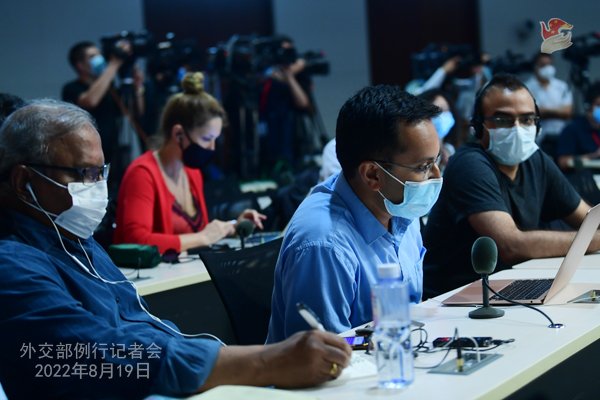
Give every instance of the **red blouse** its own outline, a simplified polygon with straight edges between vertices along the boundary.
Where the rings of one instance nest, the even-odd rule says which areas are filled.
[[[121,184],[118,199],[116,226],[113,243],[117,244],[124,243],[134,243],[150,245],[157,245],[160,253],[172,248],[179,252],[181,247],[180,240],[173,227],[173,205],[175,201],[174,195],[169,191],[159,166],[152,151],[147,151],[128,167]],[[208,223],[208,215],[203,193],[203,179],[199,170],[184,167],[187,175],[193,197],[197,200],[199,207],[198,211],[201,215],[202,222],[199,230],[203,229]]]

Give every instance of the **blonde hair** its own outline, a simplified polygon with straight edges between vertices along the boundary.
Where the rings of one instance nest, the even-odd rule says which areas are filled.
[[[165,142],[169,140],[173,126],[179,124],[187,131],[203,125],[213,118],[218,117],[222,118],[225,126],[226,122],[226,112],[218,101],[212,96],[204,91],[204,75],[200,72],[186,73],[181,83],[182,93],[175,94],[169,99],[162,114],[160,127],[163,135],[162,135]]]

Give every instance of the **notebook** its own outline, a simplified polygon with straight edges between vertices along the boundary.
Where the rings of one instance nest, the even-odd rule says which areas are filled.
[[[500,293],[512,291],[519,285],[527,285],[532,293],[526,293],[518,298],[512,298],[516,301],[527,304],[545,304],[569,284],[589,245],[600,223],[600,204],[589,210],[566,255],[554,279],[515,279],[489,280],[490,287]],[[441,302],[447,305],[463,305],[482,304],[482,284],[480,279]],[[507,305],[511,303],[496,297],[493,293],[490,293],[490,305]]]

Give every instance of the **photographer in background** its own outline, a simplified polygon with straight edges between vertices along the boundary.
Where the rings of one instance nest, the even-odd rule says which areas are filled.
[[[574,158],[577,157],[583,160],[600,159],[600,81],[590,86],[585,95],[585,115],[580,117],[574,118],[564,129],[559,137],[556,152],[558,166],[562,171],[569,170],[574,164]]]
[[[69,62],[78,75],[77,79],[68,83],[63,87],[62,96],[63,100],[74,104],[90,112],[98,126],[98,130],[102,140],[103,151],[107,162],[116,162],[117,154],[119,129],[117,124],[117,120],[121,113],[116,99],[118,95],[113,85],[114,80],[119,70],[125,62],[124,58],[112,52],[108,63],[98,48],[91,42],[86,41],[78,43],[72,47],[69,53]],[[135,96],[135,106],[134,115],[139,116],[143,115],[145,110],[144,91],[144,76],[138,68],[134,69],[133,84]],[[131,53],[131,44],[123,39],[116,44],[116,48],[126,55]]]
[[[300,121],[303,114],[314,114],[314,106],[311,100],[312,82],[309,76],[305,71],[306,65],[306,60],[292,56],[296,60],[290,63],[275,65],[265,71],[267,77],[260,91],[260,108],[261,160],[263,166],[270,170],[279,160],[284,160],[293,165],[295,161],[300,155],[300,145],[306,134]],[[279,53],[286,55],[295,52],[292,40],[284,35],[281,40]]]
[[[525,84],[535,99],[539,108],[543,129],[537,141],[543,151],[553,158],[557,158],[557,144],[559,136],[566,124],[566,120],[572,119],[573,113],[573,95],[567,83],[554,77],[556,72],[551,54],[539,53],[534,57],[534,76],[527,80]]]

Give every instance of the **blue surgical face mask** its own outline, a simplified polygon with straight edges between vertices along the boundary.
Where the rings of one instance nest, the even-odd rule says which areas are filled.
[[[539,148],[535,141],[537,127],[535,125],[527,127],[515,126],[508,128],[489,129],[485,127],[488,131],[490,136],[490,144],[487,150],[495,160],[504,165],[515,165],[525,161]]]
[[[104,71],[106,69],[107,63],[104,57],[100,54],[99,54],[95,56],[90,60],[91,70],[92,75],[96,77],[99,77]]]
[[[418,218],[427,214],[436,202],[439,196],[443,182],[442,178],[429,179],[421,182],[416,182],[410,181],[402,182],[388,171],[380,166],[377,162],[373,162],[395,180],[404,186],[404,198],[401,204],[395,204],[388,200],[379,190],[378,192],[383,198],[387,212],[393,216],[409,219]]]
[[[600,124],[600,106],[595,106],[593,112],[593,117],[596,122]]]
[[[451,112],[449,111],[445,111],[438,116],[432,119],[432,121],[437,131],[439,139],[443,139],[448,133],[455,124],[455,121]]]

